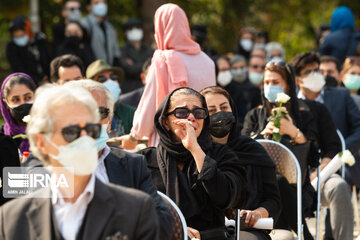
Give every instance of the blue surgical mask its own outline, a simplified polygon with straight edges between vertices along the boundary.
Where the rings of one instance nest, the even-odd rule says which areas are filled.
[[[26,34],[22,37],[14,37],[13,39],[14,43],[18,46],[23,47],[27,45],[29,41],[29,37]]]
[[[276,103],[277,94],[280,93],[284,93],[284,88],[280,86],[264,86],[264,94],[266,99],[271,103]]]
[[[344,83],[345,87],[352,91],[356,91],[360,89],[360,77],[359,75],[347,74],[346,77],[346,81]]]
[[[68,19],[71,21],[76,21],[80,20],[81,16],[81,11],[78,9],[73,9],[68,15]]]
[[[104,86],[109,90],[112,95],[114,99],[114,101],[117,101],[119,97],[119,96],[121,93],[121,89],[118,83],[115,81],[111,79],[109,79],[104,82],[103,83]]]
[[[108,124],[102,124],[101,132],[99,138],[96,139],[97,149],[98,152],[104,149],[106,145],[106,143],[109,138],[108,133],[107,135],[107,130]]]
[[[92,8],[92,13],[96,16],[103,17],[107,14],[108,8],[106,4],[101,2],[97,4]]]
[[[264,75],[263,73],[255,72],[250,72],[249,75],[249,79],[252,84],[257,85],[261,84],[263,81]]]

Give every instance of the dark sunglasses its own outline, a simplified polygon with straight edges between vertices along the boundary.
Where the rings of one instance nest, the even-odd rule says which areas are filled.
[[[89,136],[95,139],[99,137],[100,136],[101,128],[101,124],[93,123],[88,123],[83,127],[78,126],[80,125],[72,125],[65,127],[61,130],[62,135],[65,141],[69,142],[69,143],[75,140],[80,137],[82,129],[83,130],[85,130],[88,136]]]
[[[175,117],[181,119],[185,119],[192,113],[196,119],[204,119],[208,116],[208,112],[207,109],[203,108],[195,108],[191,110],[185,107],[177,107],[179,108],[175,108],[172,112],[167,113],[166,116],[168,116],[172,114],[174,114]]]
[[[98,78],[98,82],[102,82],[101,83],[105,82],[108,78],[106,76],[102,75],[101,74]],[[113,81],[117,81],[119,80],[119,76],[116,74],[110,74],[110,79],[115,80]]]
[[[110,111],[109,108],[104,107],[100,106],[98,109],[98,112],[99,110],[101,120],[104,119],[106,119],[109,115]]]
[[[286,67],[286,62],[281,60],[273,60],[269,61],[266,65],[266,67],[269,67],[270,65],[274,65],[282,67]]]
[[[263,65],[250,65],[252,68],[257,69],[259,68],[263,70],[265,69],[265,66]]]

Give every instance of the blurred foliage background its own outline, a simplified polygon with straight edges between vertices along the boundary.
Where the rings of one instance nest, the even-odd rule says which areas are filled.
[[[143,20],[146,40],[151,43],[153,34],[153,16],[157,7],[166,2],[172,2],[177,4],[185,10],[191,24],[204,24],[208,26],[208,44],[213,47],[220,53],[232,52],[241,27],[250,26],[256,29],[262,29],[269,32],[270,40],[279,42],[285,47],[288,61],[297,53],[307,51],[316,48],[315,34],[319,25],[330,21],[332,11],[338,6],[343,5],[350,7],[353,11],[359,28],[360,1],[346,0],[326,0],[322,1],[304,0],[274,0],[270,1],[266,0],[175,0],[171,1],[159,0],[108,0],[110,20],[118,31],[119,43],[123,45],[122,25],[128,17],[137,17]],[[11,19],[20,14],[29,16],[29,0],[1,0],[0,9],[0,82],[11,70],[5,56],[6,43],[10,40],[8,26]],[[52,40],[51,32],[53,25],[61,21],[61,7],[64,0],[39,0],[41,24],[41,29],[48,37],[50,43]],[[85,0],[81,0],[83,13],[87,14]]]

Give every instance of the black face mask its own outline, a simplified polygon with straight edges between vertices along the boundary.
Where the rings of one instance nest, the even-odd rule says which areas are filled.
[[[226,136],[230,131],[235,123],[235,118],[232,112],[230,112],[220,111],[210,116],[210,123],[209,130],[211,135],[218,138],[222,138]]]
[[[65,37],[65,42],[66,46],[67,46],[71,48],[79,48],[80,42],[81,44],[81,39],[77,36],[71,36],[69,37]]]
[[[21,123],[25,123],[21,120],[26,116],[29,115],[30,110],[32,106],[32,103],[26,103],[21,105],[20,105],[12,109],[11,110],[10,112],[12,117],[18,122]]]
[[[325,78],[326,83],[325,86],[328,87],[337,87],[338,83],[336,79],[333,77],[329,75],[326,75]]]

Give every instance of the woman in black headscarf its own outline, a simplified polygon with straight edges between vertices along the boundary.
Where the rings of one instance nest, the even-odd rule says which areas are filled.
[[[317,165],[319,157],[318,152],[318,132],[315,119],[308,107],[304,106],[300,106],[296,93],[295,80],[294,73],[290,65],[282,61],[271,61],[266,65],[264,76],[264,87],[262,93],[262,97],[263,105],[249,111],[245,118],[244,127],[240,133],[250,136],[254,138],[271,138],[276,128],[273,120],[268,119],[272,114],[272,109],[280,106],[276,99],[278,93],[285,93],[291,98],[287,103],[283,105],[286,108],[287,118],[282,118],[280,122],[280,127],[277,132],[282,136],[281,143],[289,147],[298,158],[303,174],[303,192],[302,197],[303,211],[310,211],[313,203],[314,191],[310,183],[308,171],[308,166],[314,167]],[[277,223],[276,228],[293,229],[295,232],[297,228],[296,214],[296,190],[295,186],[289,184],[285,178],[281,175],[277,173],[282,205],[282,211]],[[305,239],[313,239],[307,228],[306,224],[303,217]],[[301,160],[305,155],[305,161]],[[300,149],[301,151],[295,152]]]
[[[160,105],[154,119],[156,129],[160,137],[159,147],[146,149],[143,153],[147,156],[148,166],[152,173],[153,182],[159,190],[165,193],[177,204],[184,215],[188,226],[192,228],[189,232],[189,237],[194,237],[192,229],[200,231],[201,240],[211,239],[208,237],[216,237],[212,239],[227,239],[224,221],[224,211],[228,208],[235,207],[243,202],[244,198],[243,192],[246,182],[245,173],[235,153],[226,146],[212,142],[208,132],[209,119],[205,100],[203,96],[191,88],[183,87],[170,92]]]
[[[246,189],[247,200],[242,208],[240,215],[246,214],[246,221],[251,229],[243,230],[240,233],[240,239],[271,239],[267,232],[262,230],[252,229],[252,228],[259,218],[271,217],[276,220],[280,211],[280,195],[276,178],[275,169],[275,165],[262,146],[254,140],[246,136],[240,136],[240,131],[237,125],[237,110],[228,92],[222,88],[216,86],[203,89],[200,93],[205,97],[207,104],[210,117],[210,135],[215,142],[226,144],[236,153],[240,161],[246,169],[248,185]]]

